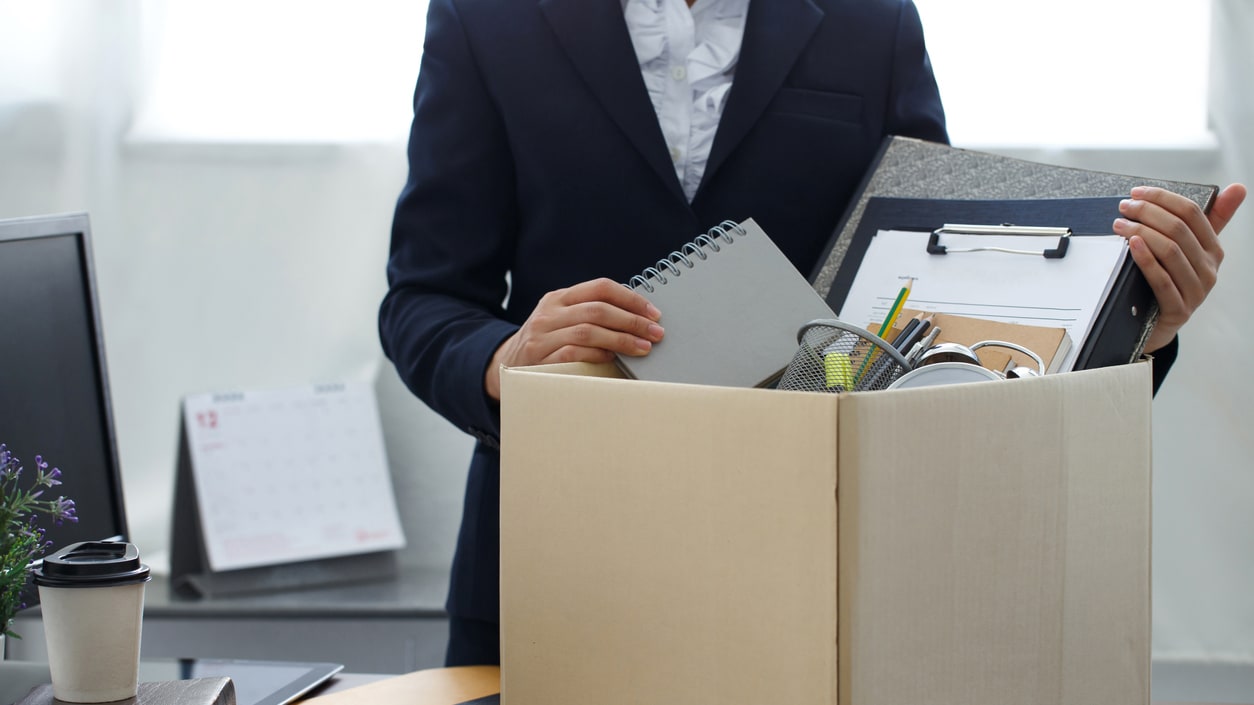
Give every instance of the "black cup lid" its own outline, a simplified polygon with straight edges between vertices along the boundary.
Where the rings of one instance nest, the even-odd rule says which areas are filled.
[[[150,568],[140,562],[138,550],[133,544],[113,541],[89,541],[72,544],[43,559],[42,566],[34,571],[34,581],[36,585],[51,587],[105,587],[143,582],[150,580]]]

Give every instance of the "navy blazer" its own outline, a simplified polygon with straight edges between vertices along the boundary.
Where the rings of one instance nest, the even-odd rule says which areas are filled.
[[[620,0],[431,0],[408,153],[410,173],[396,207],[388,269],[389,288],[378,318],[383,347],[409,388],[435,411],[480,440],[473,455],[447,608],[452,615],[498,620],[499,408],[482,390],[485,371],[497,346],[519,327],[545,292],[601,276],[622,282],[722,220],[755,218],[802,273],[809,274],[882,139],[890,133],[946,142],[944,116],[915,7],[910,0],[752,0],[735,78],[700,187],[689,204],[681,188],[635,57]]]

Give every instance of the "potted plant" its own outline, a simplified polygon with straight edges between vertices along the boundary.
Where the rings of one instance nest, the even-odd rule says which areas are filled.
[[[43,496],[46,491],[60,484],[61,471],[45,462],[41,456],[36,455],[34,474],[23,475],[24,470],[19,459],[12,454],[4,443],[0,443],[0,657],[3,657],[3,641],[6,636],[21,638],[12,628],[15,614],[25,606],[22,599],[31,564],[43,555],[52,543],[45,540],[45,532],[39,523],[41,518],[49,518],[58,525],[66,521],[77,522],[75,503],[61,495],[54,499]]]

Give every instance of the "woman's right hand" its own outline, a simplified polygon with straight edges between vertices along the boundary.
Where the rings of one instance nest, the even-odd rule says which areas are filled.
[[[642,295],[606,277],[550,292],[543,297],[523,325],[497,349],[485,375],[485,389],[491,398],[500,400],[500,367],[565,362],[609,362],[618,354],[641,356],[647,354],[654,343],[662,339],[664,332],[658,322],[661,315],[657,308]]]

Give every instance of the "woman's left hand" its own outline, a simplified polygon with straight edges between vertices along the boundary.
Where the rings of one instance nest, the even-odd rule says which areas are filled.
[[[1156,187],[1136,187],[1131,190],[1131,197],[1120,203],[1121,218],[1114,220],[1114,232],[1129,240],[1130,252],[1151,286],[1159,305],[1159,316],[1145,348],[1146,353],[1156,351],[1171,341],[1205,299],[1216,283],[1218,270],[1225,254],[1217,237],[1233,216],[1245,198],[1246,190],[1242,184],[1232,184],[1219,193],[1209,213],[1205,214],[1195,202],[1181,195]]]

